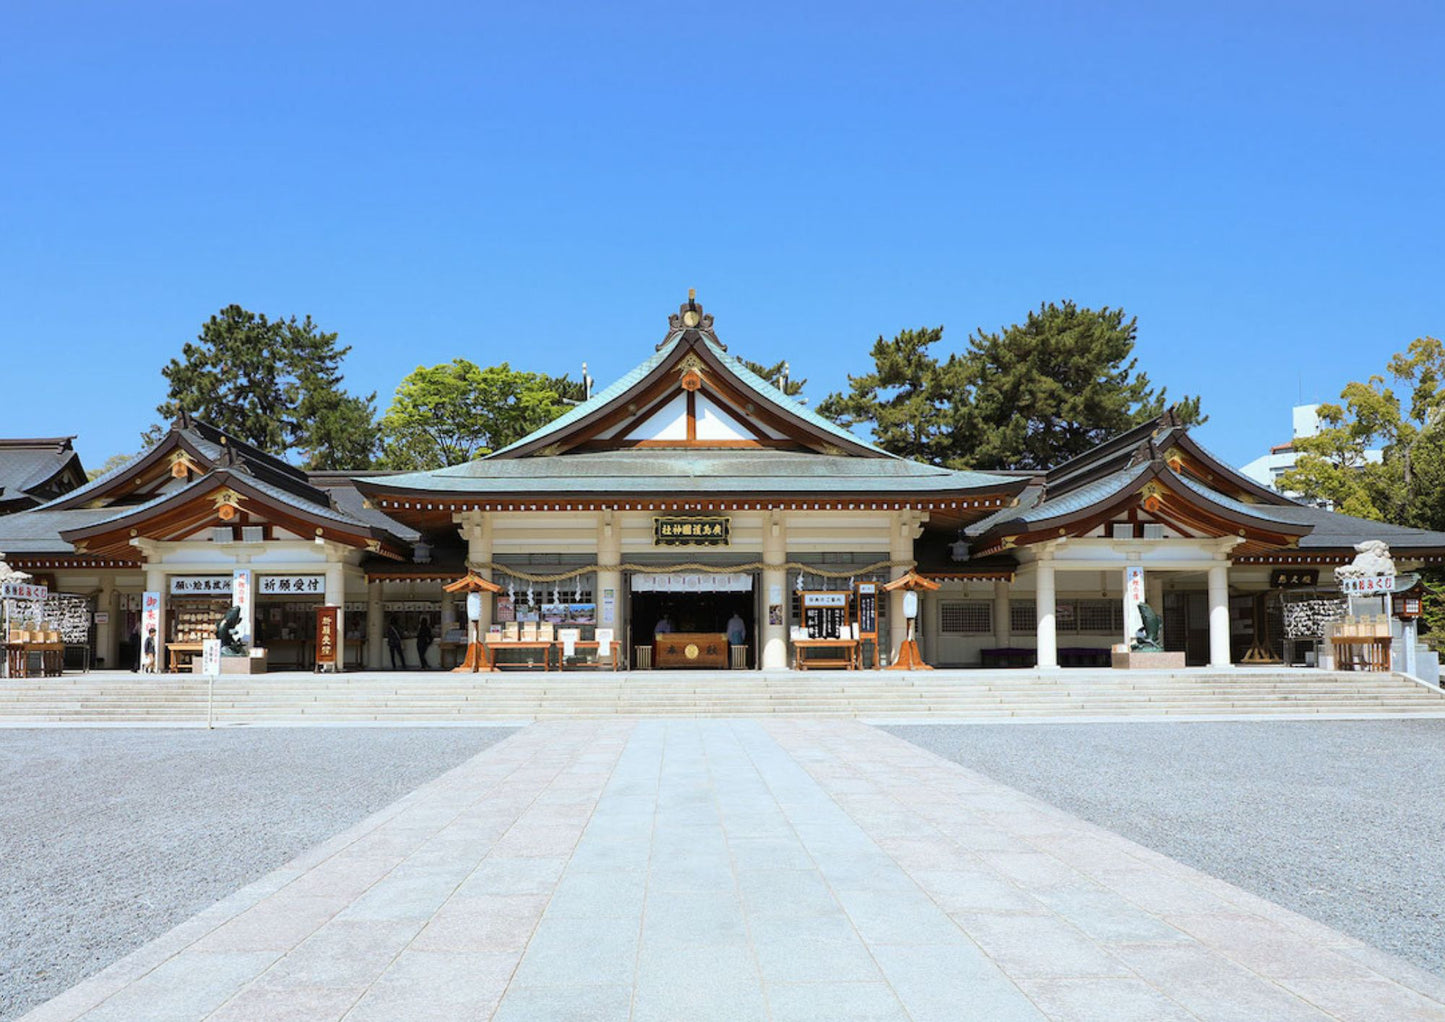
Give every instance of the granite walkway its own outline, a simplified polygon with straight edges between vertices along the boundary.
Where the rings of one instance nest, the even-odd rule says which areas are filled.
[[[851,722],[646,720],[542,723],[515,734],[27,1015],[28,1020],[392,1020],[459,1019],[532,1020],[1014,1020],[1445,1020],[1445,983],[1412,966],[875,729]]]

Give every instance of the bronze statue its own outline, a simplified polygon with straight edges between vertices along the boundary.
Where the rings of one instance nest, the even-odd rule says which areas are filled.
[[[1162,621],[1158,613],[1146,603],[1140,603],[1138,606],[1142,627],[1138,629],[1130,648],[1132,652],[1164,652],[1162,641]]]
[[[240,623],[241,613],[240,607],[233,605],[216,626],[216,635],[221,643],[221,651],[223,655],[234,656],[247,656],[247,650],[244,642],[237,634],[237,627]]]

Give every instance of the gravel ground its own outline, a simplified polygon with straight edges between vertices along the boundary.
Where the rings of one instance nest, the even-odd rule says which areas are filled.
[[[889,726],[885,730],[1199,869],[1357,937],[1443,976],[1445,969],[1445,720],[1389,721]]]
[[[510,734],[511,728],[290,728],[202,730],[0,729],[0,1020],[11,1019],[73,985],[211,904]]]

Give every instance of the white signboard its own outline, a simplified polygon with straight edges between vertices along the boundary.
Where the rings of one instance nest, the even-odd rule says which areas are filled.
[[[221,648],[221,641],[217,639],[209,639],[203,641],[201,674],[214,678],[220,674]]]
[[[597,628],[595,633],[598,644],[598,659],[602,660],[611,656],[611,646],[614,640],[614,630],[610,628]]]
[[[253,575],[251,569],[239,568],[233,571],[232,582],[232,605],[240,610],[237,634],[242,641],[249,643],[254,636],[254,598]]]
[[[564,657],[574,657],[576,650],[576,644],[580,638],[580,629],[570,628],[563,628],[558,630],[557,635],[562,644]]]
[[[804,593],[803,598],[803,606],[811,608],[823,607],[838,608],[847,608],[849,595],[845,592],[837,592],[835,593]]]
[[[268,575],[260,577],[258,591],[260,595],[323,595],[325,587],[324,575]]]
[[[45,600],[48,595],[48,586],[41,584],[37,584],[21,582],[0,583],[0,598],[27,600]]]
[[[1377,596],[1392,593],[1395,589],[1396,575],[1380,575],[1346,578],[1340,580],[1340,588],[1342,593],[1351,596]]]
[[[1144,570],[1141,566],[1130,566],[1125,568],[1124,579],[1124,637],[1126,641],[1132,640],[1142,626],[1142,618],[1138,609],[1139,604],[1146,602]]]
[[[231,576],[184,576],[170,576],[169,590],[172,595],[207,595],[230,596],[233,591],[233,580]]]
[[[614,625],[616,620],[616,590],[612,588],[603,588],[602,593],[601,616],[601,623],[605,625]]]
[[[631,587],[634,592],[746,592],[752,589],[752,575],[743,573],[671,574],[634,573],[631,577]]]

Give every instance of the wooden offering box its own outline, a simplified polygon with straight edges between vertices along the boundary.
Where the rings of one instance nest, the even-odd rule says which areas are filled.
[[[698,668],[715,668],[724,669],[728,666],[729,644],[725,633],[670,633],[654,636],[653,667],[657,669]]]

